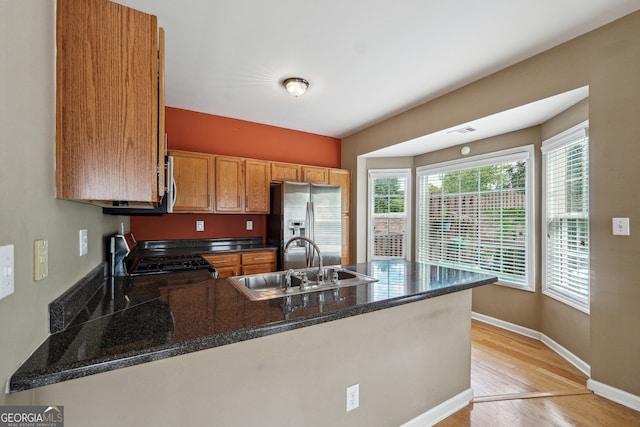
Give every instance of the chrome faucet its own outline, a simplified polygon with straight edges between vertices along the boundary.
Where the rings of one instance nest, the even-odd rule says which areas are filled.
[[[291,276],[294,275],[295,275],[295,271],[292,269],[290,269],[286,271],[285,278],[285,293],[290,293],[294,290],[292,289],[291,288]]]
[[[319,265],[317,275],[317,280],[318,284],[322,284],[324,280],[323,275],[323,261],[321,252],[317,244],[312,240],[306,237],[302,236],[294,236],[289,239],[286,243],[284,247],[284,253],[286,253],[290,244],[294,241],[298,240],[302,240],[307,242],[312,245],[314,249],[318,256],[319,261]],[[308,265],[309,268],[313,265]]]

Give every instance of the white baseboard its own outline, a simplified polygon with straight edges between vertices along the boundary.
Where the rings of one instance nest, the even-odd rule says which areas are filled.
[[[429,427],[441,421],[468,405],[473,398],[473,390],[470,388],[436,406],[424,413],[401,425],[400,427]]]
[[[590,379],[587,382],[587,388],[591,390],[596,394],[605,398],[640,412],[640,397],[622,390],[618,389],[597,381]]]
[[[471,318],[479,321],[535,339],[538,339],[590,378],[590,365],[583,361],[568,350],[547,336],[537,331],[526,328],[488,316],[473,312]],[[596,394],[605,398],[635,410],[640,411],[640,396],[635,395],[597,381],[592,379],[588,379],[587,384],[587,388]]]
[[[544,334],[540,332],[508,322],[478,313],[472,312],[472,318],[479,321],[534,339],[541,341],[543,343],[553,351],[562,357],[587,376],[590,377],[590,365],[585,362],[567,349]]]
[[[537,340],[541,340],[542,335],[540,332],[524,327],[508,322],[495,318],[478,313],[472,312],[472,319],[476,320],[519,334]]]
[[[541,333],[541,342],[558,354],[570,363],[588,377],[591,377],[590,365],[588,364],[565,348],[547,336]]]

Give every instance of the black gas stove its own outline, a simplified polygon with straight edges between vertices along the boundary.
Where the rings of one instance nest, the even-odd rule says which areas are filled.
[[[111,237],[110,245],[111,263],[111,276],[138,276],[200,271],[207,272],[213,277],[217,277],[217,269],[199,255],[191,253],[185,254],[167,254],[165,250],[154,254],[155,251],[136,251],[137,242],[131,233],[124,235],[118,235]]]
[[[198,254],[189,254],[187,255],[168,255],[133,258],[127,262],[129,275],[159,274],[184,271],[197,270],[209,270],[213,273],[216,269]]]

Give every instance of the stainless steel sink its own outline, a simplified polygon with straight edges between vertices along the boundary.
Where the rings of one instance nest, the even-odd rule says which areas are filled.
[[[238,290],[251,300],[262,300],[280,297],[327,290],[342,287],[353,286],[378,281],[375,278],[336,266],[331,266],[323,268],[324,280],[318,282],[318,268],[296,269],[291,276],[291,286],[287,291],[285,283],[287,271],[283,271],[268,273],[239,276],[235,276],[228,279]],[[307,280],[303,283],[305,275]]]

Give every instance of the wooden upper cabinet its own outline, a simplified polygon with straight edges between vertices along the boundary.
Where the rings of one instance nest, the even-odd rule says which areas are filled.
[[[269,213],[270,205],[270,178],[269,163],[266,161],[246,159],[244,164],[245,180],[244,178],[245,188],[245,194],[244,213]]]
[[[295,182],[300,182],[300,172],[301,166],[296,164],[273,162],[271,162],[271,181],[278,182],[288,181]]]
[[[267,161],[224,156],[215,156],[215,200],[214,209],[215,213],[269,213],[269,165]]]
[[[349,170],[341,169],[329,169],[329,184],[334,185],[339,185],[342,190],[342,213],[347,215],[350,211],[350,179],[351,175]]]
[[[308,166],[303,165],[301,168],[302,172],[302,182],[314,183],[325,184],[329,184],[329,169],[324,167]]]
[[[173,156],[174,162],[174,178],[176,182],[176,201],[174,207],[174,212],[211,212],[213,209],[213,155],[209,154],[191,152],[176,150],[170,150],[169,155]]]
[[[243,192],[244,186],[244,182],[243,159],[234,157],[215,156],[215,198],[214,211],[218,213],[242,213],[244,196]]]
[[[165,108],[160,104],[158,68],[159,37],[156,17],[107,0],[57,0],[56,61],[56,198],[86,201],[109,207],[112,201],[130,201],[131,205],[148,206],[157,204],[164,188],[160,190],[158,175],[164,160],[160,142],[164,143],[164,138],[159,138],[159,111]]]

